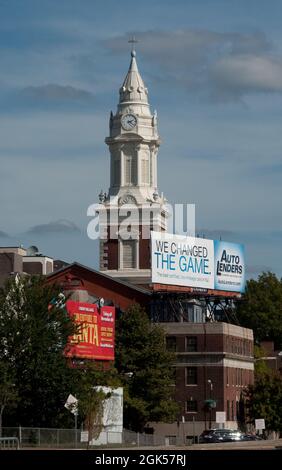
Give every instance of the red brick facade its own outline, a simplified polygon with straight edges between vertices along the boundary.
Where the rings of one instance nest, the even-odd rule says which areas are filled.
[[[244,388],[253,383],[254,378],[253,365],[253,336],[252,331],[241,327],[225,323],[167,323],[163,324],[167,332],[167,348],[176,352],[175,369],[175,397],[180,406],[179,420],[185,422],[181,425],[187,436],[192,436],[194,430],[198,434],[207,428],[216,426],[216,411],[226,411],[226,427],[237,427],[237,423],[241,394]],[[163,425],[157,424],[156,428],[159,432],[172,436],[178,434],[178,427],[174,425]],[[206,400],[213,400],[217,403],[215,408],[208,408]]]

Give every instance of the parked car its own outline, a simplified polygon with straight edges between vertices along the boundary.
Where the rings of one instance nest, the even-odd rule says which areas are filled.
[[[240,431],[238,430],[226,429],[222,428],[224,429],[212,429],[203,431],[203,432],[200,436],[199,442],[202,443],[227,442],[232,442],[244,440],[243,439],[244,434]]]
[[[260,435],[247,433],[242,435],[242,440],[245,441],[262,440],[262,437],[258,436]]]

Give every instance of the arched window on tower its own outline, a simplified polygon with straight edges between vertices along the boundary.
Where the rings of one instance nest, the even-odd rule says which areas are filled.
[[[134,185],[136,184],[137,174],[137,164],[136,157],[135,157],[131,155],[125,155],[125,179],[125,185]]]

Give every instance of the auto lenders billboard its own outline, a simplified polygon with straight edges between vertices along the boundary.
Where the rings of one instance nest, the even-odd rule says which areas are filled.
[[[187,237],[171,234],[156,232],[151,232],[152,283],[176,285],[197,288],[212,289],[237,292],[244,292],[245,283],[244,246],[237,244],[192,237]]]

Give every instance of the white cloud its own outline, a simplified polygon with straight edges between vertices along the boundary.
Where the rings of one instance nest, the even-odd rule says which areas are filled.
[[[251,92],[282,92],[282,58],[275,58],[266,56],[250,55],[233,55],[222,59],[216,62],[211,68],[211,78],[216,88],[220,94],[229,93],[240,95]]]

